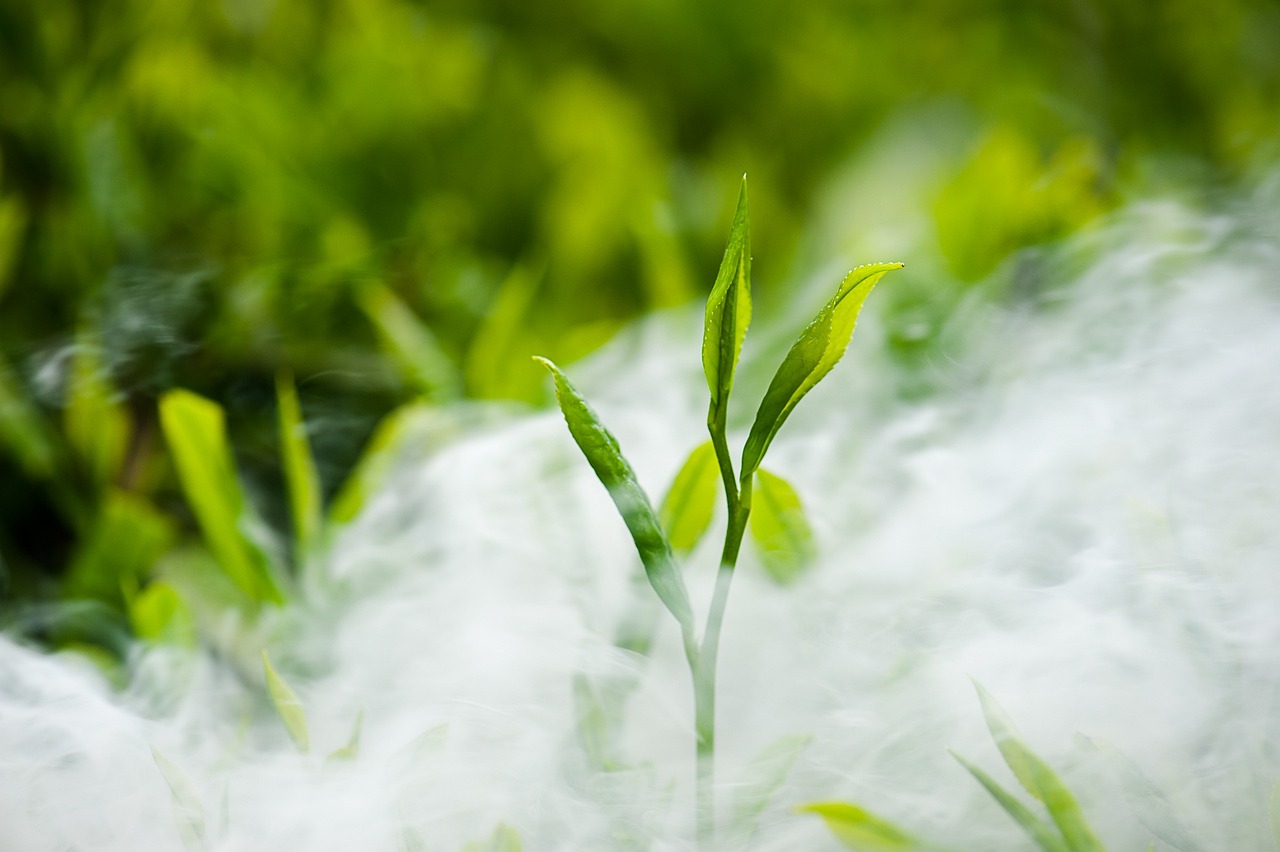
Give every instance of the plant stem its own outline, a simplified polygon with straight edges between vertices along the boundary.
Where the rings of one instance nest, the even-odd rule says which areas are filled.
[[[715,842],[715,802],[714,779],[716,678],[719,641],[731,583],[751,509],[751,482],[749,478],[744,482],[740,493],[728,492],[729,520],[722,555],[697,664],[694,669],[695,726],[697,743],[697,781],[695,805],[697,812],[697,840],[700,848],[708,850]],[[732,470],[726,475],[726,490],[733,485]]]

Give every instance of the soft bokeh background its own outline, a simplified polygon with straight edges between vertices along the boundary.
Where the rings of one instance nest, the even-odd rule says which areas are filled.
[[[883,296],[884,345],[902,371],[900,393],[925,397],[948,318],[977,301],[1035,301],[1036,254],[1010,254],[1073,234],[1132,196],[1175,195],[1194,208],[1253,181],[1273,158],[1280,133],[1280,7],[1267,0],[947,3],[616,0],[550,3],[383,0],[41,0],[0,0],[0,603],[11,630],[45,642],[117,652],[130,633],[158,633],[165,622],[128,612],[135,592],[169,565],[209,560],[158,425],[157,398],[185,386],[221,404],[241,477],[279,562],[293,561],[276,426],[276,376],[294,376],[325,494],[336,493],[383,415],[416,399],[437,407],[465,397],[539,404],[546,390],[529,354],[570,361],[593,350],[637,314],[697,303],[712,281],[741,174],[749,173],[759,324],[797,312],[789,285],[822,270],[894,256],[910,264]]]

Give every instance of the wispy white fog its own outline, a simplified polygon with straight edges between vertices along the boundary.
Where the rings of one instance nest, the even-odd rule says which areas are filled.
[[[935,395],[903,394],[872,301],[846,360],[797,410],[766,462],[801,490],[819,539],[821,559],[792,587],[774,586],[747,552],[729,602],[720,665],[720,812],[730,814],[753,756],[783,736],[812,736],[749,840],[725,830],[727,849],[838,849],[819,819],[792,811],[801,802],[847,799],[958,850],[1030,849],[1027,839],[951,756],[952,748],[1016,789],[985,729],[971,677],[998,697],[1032,747],[1061,772],[1109,849],[1249,850],[1270,848],[1266,801],[1280,774],[1280,248],[1276,218],[1261,206],[1208,218],[1168,205],[1139,206],[1045,259],[1038,294],[1019,307],[972,312],[930,369]],[[674,623],[661,611],[648,659],[614,647],[620,624],[650,602],[626,531],[554,412],[496,416],[471,410],[441,415],[462,436],[439,452],[408,446],[382,491],[339,539],[304,600],[256,625],[205,624],[218,653],[135,648],[129,685],[117,692],[76,656],[49,656],[0,638],[0,848],[14,852],[177,850],[238,850],[456,850],[510,825],[528,850],[692,849],[691,690]],[[699,314],[694,310],[642,323],[593,360],[567,369],[614,431],[655,500],[703,432],[705,390],[698,365]],[[608,772],[594,771],[583,747],[574,683],[624,695]],[[299,755],[263,693],[258,653],[264,646],[297,692],[310,719],[312,754]],[[686,574],[700,612],[708,598],[718,548],[708,539]],[[325,762],[346,740],[361,708],[365,716],[358,758]],[[738,399],[747,423],[755,400]]]

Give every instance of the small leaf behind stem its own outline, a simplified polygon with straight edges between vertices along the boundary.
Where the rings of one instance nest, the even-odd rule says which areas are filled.
[[[659,598],[681,626],[686,642],[687,652],[692,646],[694,619],[691,604],[669,542],[658,518],[629,463],[622,454],[617,441],[559,368],[548,359],[537,357],[553,375],[558,402],[571,435],[613,500],[633,539],[651,585]]]
[[[287,731],[300,751],[304,753],[309,750],[309,736],[305,711],[296,694],[276,671],[270,661],[268,653],[264,649],[262,656],[265,679],[272,702]]]
[[[749,518],[749,529],[758,547],[765,570],[776,583],[785,584],[794,580],[815,557],[815,549],[812,530],[805,515],[804,508],[797,492],[785,479],[761,469],[756,472],[752,512]]]
[[[708,529],[714,512],[719,475],[713,444],[709,440],[693,450],[677,474],[659,509],[659,517],[674,552],[683,556],[691,552]]]
[[[836,293],[804,330],[791,348],[776,372],[761,403],[744,448],[740,476],[745,481],[758,467],[777,432],[798,403],[838,362],[849,344],[861,308],[872,289],[886,273],[904,267],[900,261],[859,266],[847,274]]]
[[[708,424],[718,424],[722,433],[727,416],[727,406],[742,345],[751,318],[752,308],[750,289],[750,244],[746,178],[744,174],[728,241],[716,279],[706,305],[702,353],[704,369],[711,397]]]

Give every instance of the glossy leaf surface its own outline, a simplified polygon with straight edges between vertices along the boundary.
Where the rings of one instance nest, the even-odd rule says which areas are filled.
[[[716,279],[706,305],[702,354],[704,370],[711,397],[708,423],[724,425],[728,402],[743,341],[751,318],[752,308],[750,289],[750,244],[746,179],[744,175],[728,241]]]
[[[623,455],[617,441],[559,368],[547,359],[537,358],[553,375],[557,399],[571,435],[613,500],[631,535],[643,564],[649,581],[659,598],[680,624],[686,636],[693,634],[693,616],[690,601],[670,545],[659,520],[629,463]]]
[[[760,405],[744,449],[740,475],[744,480],[757,469],[777,432],[798,403],[819,381],[827,375],[844,354],[855,328],[861,308],[872,289],[887,272],[902,268],[902,263],[893,262],[860,266],[849,272],[832,298],[804,330],[787,354],[776,372]]]

